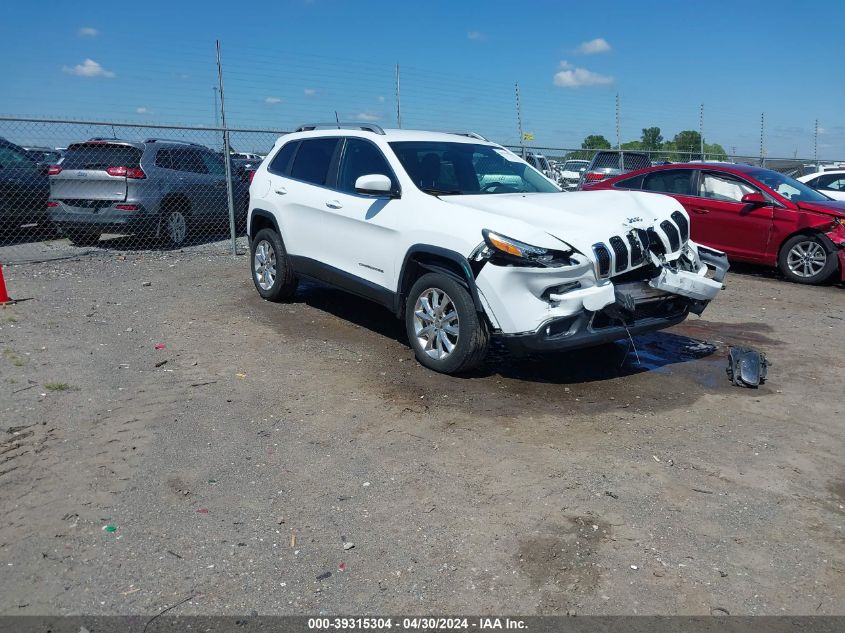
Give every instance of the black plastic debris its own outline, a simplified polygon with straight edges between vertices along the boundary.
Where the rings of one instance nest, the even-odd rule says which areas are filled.
[[[765,383],[767,376],[767,371],[770,364],[765,354],[751,348],[741,347],[729,347],[728,366],[726,370],[729,379],[734,385],[742,387],[756,388],[761,384]]]

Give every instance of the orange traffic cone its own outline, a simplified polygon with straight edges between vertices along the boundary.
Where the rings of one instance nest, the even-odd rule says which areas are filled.
[[[0,305],[4,305],[11,302],[6,288],[2,270],[2,264],[0,264]]]

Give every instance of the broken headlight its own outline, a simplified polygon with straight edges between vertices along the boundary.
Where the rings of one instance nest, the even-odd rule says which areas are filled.
[[[571,265],[570,256],[574,250],[555,250],[534,246],[494,232],[484,228],[482,234],[489,253],[489,258],[493,260],[497,259],[506,264],[528,266],[555,267]]]

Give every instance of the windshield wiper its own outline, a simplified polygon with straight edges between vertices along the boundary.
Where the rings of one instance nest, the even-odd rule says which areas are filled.
[[[464,193],[459,190],[445,190],[434,188],[421,188],[422,191],[431,195],[458,195]]]

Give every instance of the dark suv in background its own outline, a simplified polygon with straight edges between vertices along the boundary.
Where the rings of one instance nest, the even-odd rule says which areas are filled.
[[[0,233],[16,232],[21,225],[35,223],[42,225],[47,223],[47,207],[50,190],[46,167],[41,166],[21,147],[0,137]]]
[[[646,153],[632,151],[617,151],[605,150],[596,152],[586,169],[582,172],[579,184],[579,188],[585,184],[592,184],[620,174],[652,166],[649,157]]]
[[[102,233],[132,233],[147,237],[163,238],[170,246],[181,246],[191,229],[205,227],[222,230],[229,227],[228,199],[223,155],[199,144],[153,138],[140,142],[115,139],[96,138],[70,145],[59,165],[50,166],[51,194],[48,205],[51,221],[76,244],[92,244],[98,241]],[[232,182],[236,223],[241,226],[245,223],[248,201],[248,184],[233,172]]]

